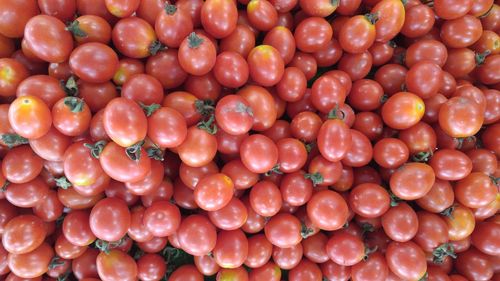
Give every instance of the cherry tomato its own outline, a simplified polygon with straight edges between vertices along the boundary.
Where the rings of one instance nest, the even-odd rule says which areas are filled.
[[[275,246],[283,248],[289,248],[295,246],[302,241],[300,221],[293,215],[284,213],[280,213],[280,214],[273,216],[265,226],[265,234],[267,239]]]
[[[249,199],[250,205],[254,212],[261,216],[266,217],[270,217],[276,215],[280,210],[282,206],[282,200],[280,191],[277,186],[273,183],[269,181],[260,181],[252,187],[250,192]]]
[[[153,281],[157,281],[161,279],[165,274],[167,265],[166,265],[163,257],[157,254],[147,254],[137,259],[137,277],[142,280]]]
[[[243,97],[236,95],[227,95],[218,101],[217,105],[215,109],[215,116],[217,123],[223,130],[229,134],[234,135],[241,135],[247,133],[252,127],[254,122],[253,117],[253,110],[250,105]]]
[[[147,122],[145,114],[138,104],[132,100],[121,97],[114,99],[108,103],[104,110],[103,121],[105,131],[106,129],[106,133],[114,142],[123,147],[128,147],[134,145],[145,138],[147,131]]]
[[[236,230],[226,231],[224,230],[220,231],[217,236],[217,242],[213,251],[214,259],[218,265],[222,268],[237,268],[242,266],[247,257],[248,253],[248,241],[245,235],[242,230]]]
[[[205,217],[201,215],[192,215],[183,219],[177,232],[179,242],[184,251],[192,255],[199,256],[205,255],[212,251],[216,245],[217,237],[216,229],[210,221]]]
[[[217,142],[216,137],[206,131],[195,126],[191,126],[187,131],[187,136],[183,143],[179,146],[177,148],[178,153],[181,160],[188,165],[194,167],[200,167],[205,165],[212,161],[217,151]]]
[[[249,70],[250,77],[258,84],[262,86],[267,87],[275,85],[280,81],[283,76],[284,72],[284,62],[278,50],[271,46],[267,45],[259,45],[251,50],[249,54],[247,59]]]
[[[52,123],[52,119],[50,111],[48,107],[40,98],[33,96],[25,96],[15,99],[10,105],[8,115],[9,122],[15,132],[21,136],[30,139],[35,139],[44,136],[50,129]]]
[[[421,248],[415,243],[410,241],[406,242],[394,242],[389,243],[386,254],[387,264],[390,270],[401,279],[407,278],[411,278],[411,280],[417,280],[423,277],[427,269],[427,265],[425,255]]]
[[[14,148],[10,150],[5,156],[1,164],[2,168],[2,173],[6,180],[12,183],[25,183],[33,180],[39,175],[43,168],[43,161],[29,146],[23,145]]]
[[[372,46],[375,41],[376,33],[374,22],[376,21],[376,15],[372,14],[368,14],[364,15],[358,15],[348,19],[345,24],[341,27],[338,39],[341,46],[343,50],[347,52],[356,54],[365,52]]]
[[[486,174],[479,172],[471,173],[462,179],[457,182],[454,189],[456,200],[460,203],[467,207],[472,208],[477,208],[484,207],[494,201],[498,193],[498,189],[492,181]]]
[[[397,0],[382,0],[375,5],[371,11],[372,14],[376,14],[378,18],[375,24],[376,32],[376,41],[381,42],[386,42],[394,38],[401,30],[404,24],[405,20],[405,8],[402,2]]]
[[[28,69],[20,62],[14,59],[8,58],[0,58],[0,69],[1,73],[0,78],[0,96],[5,97],[11,97],[15,95],[18,90],[18,86],[22,85],[23,80],[27,79],[29,74]]]
[[[54,255],[54,252],[51,246],[46,243],[42,243],[39,247],[28,253],[20,254],[10,254],[8,257],[8,265],[10,269],[13,273],[19,277],[24,278],[35,278],[40,276],[47,272],[49,264]]]
[[[178,9],[177,5],[168,4],[168,3],[163,7],[163,11],[160,12],[156,18],[155,25],[155,32],[158,37],[159,41],[165,45],[170,48],[178,48],[184,38],[190,34],[193,30],[193,23],[190,15],[186,10]]]
[[[104,148],[99,158],[99,160],[103,170],[112,178],[118,181],[125,182],[137,182],[144,179],[147,176],[151,169],[151,161],[144,148],[137,148],[137,152],[138,156],[133,156],[134,160],[129,157],[126,153],[125,148],[121,147],[117,144],[113,142],[109,142]]]
[[[482,28],[481,21],[477,18],[473,16],[469,15],[465,15],[465,16],[450,20],[445,21],[441,27],[440,31],[440,35],[441,39],[445,45],[451,48],[458,48],[471,46],[473,44],[481,38]]]
[[[124,55],[131,58],[143,58],[156,53],[155,47],[159,44],[156,42],[157,38],[153,28],[148,22],[138,17],[128,17],[119,20],[114,26],[112,32],[112,40],[114,45],[119,52]]]
[[[44,222],[38,217],[31,215],[20,215],[9,221],[5,226],[2,236],[2,242],[3,246],[9,253],[16,254],[24,254],[32,251],[39,247],[44,241],[47,231]]]
[[[487,280],[491,279],[494,273],[492,266],[487,256],[476,249],[472,248],[459,254],[457,258],[456,265],[457,272],[461,274],[470,280]]]
[[[192,32],[183,40],[179,48],[178,57],[178,61],[183,70],[190,74],[200,76],[208,73],[214,66],[216,62],[216,48],[210,39],[204,35]]]
[[[473,214],[470,209],[461,205],[457,205],[452,207],[450,215],[445,217],[447,223],[449,228],[448,233],[450,241],[456,241],[461,240],[468,237],[473,231],[475,226],[475,220]]]
[[[203,209],[209,211],[216,211],[221,209],[225,207],[230,202],[234,192],[234,185],[231,179],[227,176],[221,173],[215,173],[215,174],[204,176],[196,186],[194,193],[194,198],[198,206]]]
[[[105,44],[109,43],[111,39],[112,29],[110,24],[103,18],[99,16],[95,15],[83,15],[75,19],[69,26],[68,29],[72,32],[74,37],[78,44],[81,44],[91,42],[97,42]],[[70,16],[73,17],[73,14]]]
[[[248,65],[245,59],[239,53],[232,51],[227,51],[221,53],[217,56],[215,65],[213,69],[213,73],[217,81],[222,85],[229,88],[238,88],[244,85],[247,81],[249,76],[249,72]]]
[[[16,184],[12,183],[7,186],[5,193],[5,197],[9,202],[15,206],[24,208],[28,208],[36,206],[47,195],[49,191],[49,187],[40,177],[36,177],[36,178],[29,182]]]
[[[160,81],[164,88],[168,89],[177,87],[181,85],[186,79],[188,75],[182,68],[179,63],[178,56],[178,51],[174,49],[167,49],[167,50],[159,52],[155,55],[149,57],[146,63],[145,69],[146,73],[155,77]],[[164,69],[169,69],[169,71],[164,71]]]
[[[408,204],[404,203],[399,203],[398,205],[391,208],[382,216],[381,220],[382,226],[384,230],[388,237],[395,241],[401,242],[405,242],[411,240],[416,234],[418,230],[418,220],[417,216],[415,212]]]
[[[308,280],[321,280],[322,276],[322,273],[318,265],[304,258],[300,262],[297,266],[290,270],[289,275],[289,277],[288,275],[290,281]]]
[[[138,272],[137,264],[132,257],[125,253],[119,250],[113,249],[108,252],[110,253],[103,252],[99,253],[96,260],[97,268],[98,273],[100,278],[106,280],[134,280],[137,278]]]
[[[321,0],[307,1],[309,0],[299,0],[299,4],[301,8],[306,14],[311,16],[326,17],[332,14],[339,6],[339,2],[335,1]]]
[[[391,96],[382,107],[382,117],[385,123],[392,128],[401,130],[406,129],[418,123],[423,116],[425,111],[425,105],[422,99],[416,95],[408,92],[400,92]]]
[[[201,8],[200,17],[201,15],[201,23],[205,31],[206,31],[212,36],[218,39],[226,37],[232,33],[235,29],[237,24],[238,16],[238,12],[237,7],[234,1],[227,0],[219,1],[210,0],[204,2]]]
[[[332,231],[341,228],[346,222],[348,215],[348,206],[344,199],[337,192],[326,190],[315,192],[307,204],[307,214],[313,223],[320,228],[328,231]]]

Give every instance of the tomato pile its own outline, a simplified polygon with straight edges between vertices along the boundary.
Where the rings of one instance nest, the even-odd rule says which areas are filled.
[[[204,280],[259,281],[337,281],[434,280],[465,281],[500,280],[500,91],[500,1],[489,0],[154,0],[0,0],[0,280],[200,281]]]

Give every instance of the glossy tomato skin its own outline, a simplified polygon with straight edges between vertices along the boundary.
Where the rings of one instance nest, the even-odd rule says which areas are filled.
[[[120,97],[114,99],[107,104],[104,110],[103,120],[104,128],[108,136],[119,145],[123,147],[129,147],[144,139],[147,133],[147,120],[143,111],[135,101],[126,98]]]
[[[43,168],[43,161],[29,146],[24,145],[13,148],[9,151],[5,156],[1,163],[2,173],[6,180],[12,183],[25,183],[35,179],[39,175]]]
[[[216,245],[217,235],[216,229],[210,221],[205,217],[201,215],[192,215],[183,219],[177,233],[180,245],[187,253],[198,256],[206,255],[213,250]]]
[[[190,74],[199,76],[207,74],[214,66],[216,62],[216,49],[214,43],[206,36],[200,33],[198,34],[193,32],[183,40],[179,47],[178,58],[179,63],[183,70]]]
[[[475,17],[470,15],[466,15],[456,19],[445,21],[440,31],[440,36],[444,44],[449,47],[454,48],[467,47],[475,43],[481,36],[481,30],[482,28],[481,21]]]
[[[267,45],[259,45],[251,50],[248,56],[247,60],[249,68],[249,73],[251,78],[257,83],[262,86],[267,87],[275,85],[280,81],[283,76],[284,72],[284,62],[279,52],[274,47]]]
[[[117,281],[118,280],[135,280],[137,277],[137,265],[133,258],[126,253],[116,249],[112,249],[109,253],[101,252],[97,257],[96,261],[98,274],[101,279]]]
[[[386,255],[387,264],[390,270],[400,278],[410,278],[413,280],[417,280],[423,276],[427,270],[427,266],[424,252],[422,250],[419,246],[409,240],[408,242],[391,242],[388,246],[387,250]]]
[[[493,270],[492,265],[487,256],[476,249],[472,248],[460,254],[458,254],[456,268],[459,273],[471,280],[482,280],[480,279],[489,280],[493,275]]]
[[[18,254],[24,254],[32,251],[39,247],[42,244],[47,232],[43,221],[38,217],[31,215],[22,215],[14,218],[6,224],[2,236],[2,242],[3,246],[9,253]]]
[[[117,22],[113,28],[112,33],[112,40],[114,45],[119,52],[124,55],[131,58],[144,58],[150,55],[150,48],[157,38],[153,28],[148,22],[138,17],[127,17],[129,18],[124,18]]]
[[[470,174],[466,177],[457,182],[454,190],[457,201],[467,207],[472,208],[477,208],[484,207],[494,201],[498,193],[498,189],[495,185],[487,175],[483,173],[474,172]]]
[[[8,264],[11,271],[16,275],[22,278],[35,278],[40,276],[44,274],[48,269],[49,264],[54,254],[53,248],[46,243],[43,243],[37,248],[31,252],[23,254],[9,254],[8,259]]]
[[[217,141],[215,137],[209,133],[202,129],[200,129],[195,126],[189,128],[187,132],[187,136],[185,140],[178,148],[179,157],[182,161],[190,166],[194,167],[198,167],[203,166],[209,163],[214,158],[217,151]]]
[[[348,215],[348,206],[344,199],[337,193],[333,191],[326,190],[315,193],[307,204],[307,213],[312,222],[320,228],[328,231],[332,231],[341,228],[346,222]]]
[[[392,128],[401,130],[406,129],[416,124],[423,117],[425,110],[425,105],[422,99],[414,94],[407,92],[400,92],[391,96],[382,107],[382,117],[385,123]]]
[[[119,63],[118,57],[114,51],[109,47],[101,43],[94,42],[92,43],[88,43],[78,46],[71,54],[69,61],[70,67],[73,73],[74,73],[82,79],[88,82],[99,83],[105,82],[113,78],[118,67]]]
[[[209,0],[210,1],[205,1],[201,7],[200,15],[201,19],[201,23],[205,31],[206,31],[212,36],[218,39],[226,37],[232,33],[235,29],[237,24],[238,16],[238,12],[237,7],[235,2],[230,0],[219,1]]]
[[[24,33],[24,38],[28,47],[34,52],[36,56],[48,62],[59,63],[67,60],[73,47],[73,39],[70,32],[65,29],[64,23],[55,17],[44,15],[39,15],[30,19],[26,25]]]
[[[35,139],[43,136],[50,130],[52,119],[50,111],[48,107],[41,99],[34,96],[25,96],[18,98],[11,103],[8,113],[8,120],[14,131],[19,135],[26,138],[31,139],[31,138]]]
[[[107,198],[98,202],[92,209],[89,219],[89,224],[92,231],[96,236],[98,238],[107,241],[117,241],[125,235],[130,225],[131,217],[127,206],[124,201],[116,198]],[[110,218],[114,223],[111,225],[105,221]]]
[[[320,128],[317,135],[318,147],[321,154],[324,157],[328,160],[334,162],[343,159],[352,145],[352,136],[351,132],[348,127],[343,120],[339,119],[331,119],[323,123]],[[332,141],[335,135],[335,140],[333,143]]]
[[[126,154],[124,148],[113,142],[109,142],[104,148],[99,158],[99,160],[103,170],[112,178],[118,181],[125,182],[136,182],[144,179],[148,174],[151,168],[151,161],[144,148],[140,148],[140,156],[137,161],[130,159]]]
[[[60,132],[67,136],[76,136],[81,135],[89,129],[91,118],[91,114],[90,110],[88,106],[82,99],[74,97],[68,97],[60,99],[53,107],[52,110],[52,116],[53,126]]]
[[[28,69],[20,62],[14,59],[8,58],[0,58],[0,69],[2,72],[0,79],[0,96],[5,97],[10,97],[14,96],[18,88],[22,83],[29,75]]]
[[[401,242],[405,242],[411,240],[416,234],[418,230],[418,220],[417,216],[415,212],[408,204],[404,203],[399,203],[398,205],[391,208],[382,216],[381,220],[382,226],[384,230],[388,237],[395,241]]]
[[[78,26],[87,36],[78,36],[78,34],[73,34],[74,37],[77,43],[80,44],[91,42],[99,42],[104,44],[108,44],[111,39],[111,35],[112,29],[110,24],[103,18],[99,16],[95,15],[83,15],[74,20],[78,22]]]
[[[187,35],[193,31],[193,24],[190,15],[184,10],[178,9],[175,5],[164,6],[163,11],[160,12],[156,18],[155,25],[155,31],[158,37],[159,41],[169,47],[174,48],[178,48],[182,41]]]
[[[177,147],[184,141],[187,135],[187,126],[184,117],[177,110],[167,107],[162,107],[153,113],[148,119],[148,131],[147,136],[156,144],[163,148]]]
[[[444,218],[447,223],[449,228],[448,234],[451,241],[456,241],[464,239],[468,237],[473,231],[475,227],[475,220],[472,211],[468,208],[461,205],[456,205],[450,215]]]

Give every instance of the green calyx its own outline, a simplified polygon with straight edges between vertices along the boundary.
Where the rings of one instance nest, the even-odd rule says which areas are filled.
[[[301,226],[301,235],[303,239],[305,239],[310,236],[314,233],[314,229],[310,228],[304,223],[302,223]]]
[[[66,30],[72,33],[74,37],[77,37],[84,38],[88,36],[86,32],[85,32],[81,29],[79,24],[80,24],[78,20],[74,20],[73,22],[69,23],[67,27],[66,26]]]
[[[152,42],[148,49],[150,54],[153,55],[154,55],[163,50],[164,50],[168,48],[164,45],[158,40],[157,40],[153,42]]]
[[[433,252],[433,262],[437,264],[442,264],[447,256],[451,257],[455,259],[457,257],[452,244],[448,243],[444,243],[436,248]]]
[[[156,104],[154,103],[150,105],[145,105],[144,103],[140,102],[139,103],[140,107],[142,108],[146,116],[149,117],[157,110],[161,107],[159,104]]]
[[[324,179],[322,175],[318,172],[314,173],[307,173],[303,176],[307,179],[310,179],[315,187],[317,185],[323,183]]]
[[[376,252],[378,250],[378,246],[371,247],[371,248],[366,246],[365,244],[365,248],[363,260],[366,261],[372,253]]]
[[[364,15],[365,19],[371,23],[372,25],[377,24],[375,23],[379,20],[379,16],[378,13],[368,13]]]
[[[207,132],[212,135],[214,135],[217,133],[218,129],[217,125],[215,123],[215,118],[213,114],[212,114],[207,121],[200,121],[197,125],[198,128],[203,130]]]
[[[8,189],[7,188],[10,184],[10,182],[6,180],[5,181],[1,187],[0,188],[0,192],[4,192]]]
[[[475,56],[475,61],[477,66],[479,66],[483,64],[487,56],[488,56],[492,53],[491,52],[490,50],[487,50],[482,53],[476,53]],[[498,41],[495,42],[498,44]]]
[[[70,76],[67,81],[61,80],[61,86],[65,92],[67,96],[74,97],[78,96],[79,91],[78,88],[77,82],[74,76]]]
[[[393,191],[389,191],[390,198],[391,202],[390,200],[390,206],[393,207],[397,206],[400,204],[398,203],[404,201],[398,197],[393,193],[391,192]]]
[[[412,160],[415,162],[428,162],[433,155],[433,152],[431,151],[425,151],[423,152],[419,152],[412,156]]]
[[[64,105],[68,107],[69,108],[71,112],[76,113],[82,112],[85,104],[83,100],[79,98],[71,96],[72,97],[68,97],[64,98]]]
[[[341,110],[340,109],[338,105],[336,105],[328,114],[328,119],[335,119],[344,120],[345,116],[345,113]]]
[[[239,113],[244,113],[248,114],[248,115],[253,117],[254,115],[252,108],[250,106],[246,106],[246,105],[240,102],[238,103],[237,103],[235,111]]]
[[[143,140],[131,146],[126,148],[125,151],[128,158],[134,161],[139,161],[141,156],[141,149],[145,142],[144,140]]]
[[[1,139],[4,144],[8,146],[8,148],[12,148],[20,145],[27,144],[29,143],[28,139],[25,138],[17,134],[13,133],[14,134],[5,134],[1,135]]]
[[[274,173],[276,174],[280,174],[280,175],[284,173],[280,171],[280,165],[278,162],[277,164],[273,166],[273,168],[265,173],[265,176],[269,176]]]
[[[94,247],[104,253],[109,254],[110,250],[121,246],[126,240],[126,236],[125,236],[120,239],[121,240],[111,242],[102,240],[100,239],[95,240],[94,245]]]
[[[164,153],[159,147],[155,145],[146,149],[146,151],[148,155],[149,158],[160,161],[164,161]]]
[[[176,6],[168,3],[166,3],[164,9],[167,15],[173,15],[175,14],[177,10]]]
[[[59,178],[55,178],[55,180],[56,186],[57,186],[63,189],[67,189],[71,187],[72,185],[65,176],[63,176]]]
[[[215,109],[214,105],[215,105],[214,101],[210,100],[196,100],[194,103],[196,111],[202,116],[205,117],[207,117],[214,113]]]
[[[188,35],[188,44],[189,48],[198,48],[204,41],[204,39],[200,37],[194,32],[192,32],[192,33]]]
[[[97,159],[99,159],[99,157],[107,143],[104,139],[93,144],[89,143],[85,143],[84,146],[90,150],[91,156]]]

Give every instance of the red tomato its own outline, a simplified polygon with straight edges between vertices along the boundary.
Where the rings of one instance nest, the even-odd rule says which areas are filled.
[[[20,254],[9,254],[8,259],[8,265],[10,269],[16,276],[27,279],[34,278],[41,276],[48,270],[48,267],[54,255],[54,252],[51,246],[46,243],[42,243],[39,247],[28,253]]]
[[[151,54],[156,54],[156,49],[158,44],[156,41],[157,38],[153,28],[148,22],[138,17],[128,17],[119,20],[114,26],[112,32],[112,36],[113,44],[120,53],[131,58],[143,58],[148,56]]]
[[[347,220],[348,214],[348,206],[344,199],[337,192],[326,190],[315,192],[307,204],[307,214],[313,223],[320,228],[329,231],[340,229],[344,225]]]
[[[178,58],[179,63],[183,70],[190,74],[200,76],[208,73],[214,66],[216,62],[216,48],[210,39],[204,35],[192,32],[183,40],[179,47]]]
[[[104,110],[103,121],[105,131],[106,129],[106,133],[114,142],[123,147],[129,147],[139,142],[144,139],[147,133],[147,119],[141,107],[134,101],[126,98],[121,97],[114,99],[108,103]]]
[[[243,141],[240,147],[240,156],[243,164],[251,171],[255,173],[264,173],[269,171],[277,164],[279,155],[278,149],[275,143],[269,138],[263,135],[259,134],[255,134],[248,137]]]
[[[390,270],[401,279],[407,278],[411,278],[413,280],[417,280],[423,277],[427,270],[427,265],[424,253],[420,247],[413,242],[409,241],[410,242],[391,242],[388,246],[387,250],[386,255],[387,264]]]
[[[151,169],[151,161],[144,148],[137,148],[135,155],[131,156],[127,155],[125,148],[121,147],[117,144],[113,142],[109,142],[104,148],[99,156],[99,160],[103,170],[112,178],[118,181],[125,182],[136,182],[142,180],[147,176]]]
[[[119,241],[126,233],[130,226],[131,218],[128,207],[124,201],[116,198],[107,198],[98,202],[92,209],[89,219],[90,228],[96,237],[102,240],[109,241]],[[113,221],[113,224],[109,224],[108,220]]]
[[[96,262],[98,274],[101,279],[113,281],[122,280],[135,280],[137,277],[137,264],[131,256],[126,253],[115,249],[113,249],[108,252],[110,253],[102,252],[98,254]]]
[[[20,62],[14,59],[8,58],[0,58],[0,96],[5,97],[13,97],[18,89],[18,86],[22,84],[23,80],[28,79],[29,73],[25,66]]]
[[[251,50],[249,54],[247,59],[249,70],[250,77],[258,84],[265,87],[269,87],[275,85],[280,81],[283,76],[284,72],[284,62],[278,50],[271,46],[267,45],[259,45]]]
[[[205,217],[201,215],[192,215],[183,219],[177,232],[179,242],[184,251],[192,255],[199,256],[205,255],[212,251],[216,245],[217,237],[216,229],[210,221]]]
[[[231,179],[227,176],[221,173],[215,173],[215,174],[204,176],[196,186],[194,193],[194,199],[199,207],[207,211],[216,211],[221,209],[225,207],[230,202],[234,192],[234,185]]]
[[[408,128],[418,123],[423,116],[425,111],[425,105],[422,99],[416,95],[408,92],[400,92],[391,96],[382,107],[382,117],[384,121],[389,127],[400,130]]]
[[[235,1],[229,0],[218,1],[214,0],[205,1],[201,7],[201,23],[205,31],[207,31],[209,34],[218,39],[226,37],[232,33],[235,29],[237,24],[238,16],[238,12],[237,7]]]
[[[39,138],[45,135],[50,129],[52,122],[51,112],[47,105],[39,98],[34,96],[23,96],[25,97],[20,97],[14,100],[10,105],[8,113],[8,120],[14,131],[23,138],[34,139]]]

